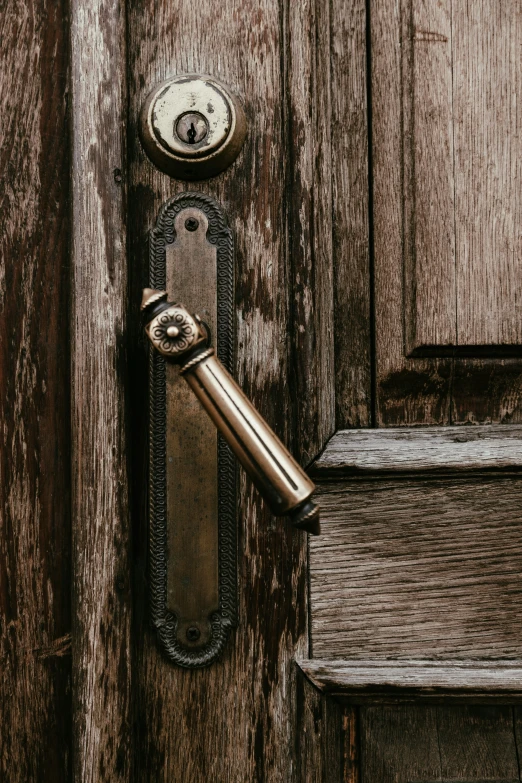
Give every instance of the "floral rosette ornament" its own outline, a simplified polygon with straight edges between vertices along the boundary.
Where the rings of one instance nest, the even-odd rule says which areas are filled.
[[[174,306],[163,312],[156,318],[150,336],[153,343],[162,353],[174,355],[187,351],[194,342],[197,334],[197,326],[195,322],[184,308]]]

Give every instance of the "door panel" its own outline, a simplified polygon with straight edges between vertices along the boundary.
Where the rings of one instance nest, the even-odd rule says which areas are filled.
[[[518,209],[518,145],[516,96],[519,88],[513,69],[517,69],[521,20],[518,4],[473,3],[430,3],[405,1],[370,4],[372,95],[372,168],[375,289],[376,373],[377,420],[380,425],[515,422],[520,420],[521,359],[501,358],[519,354],[520,249],[517,231]]]
[[[522,591],[520,568],[521,529],[513,510],[520,501],[520,479],[480,477],[469,481],[449,479],[408,479],[395,483],[389,480],[326,484],[319,494],[323,514],[322,535],[311,543],[310,564],[311,638],[314,657],[332,659],[355,657],[361,658],[514,659],[520,656],[522,630],[519,622]]]
[[[0,449],[0,779],[7,781],[66,781],[70,779],[70,722],[61,718],[71,713],[70,491],[68,276],[69,182],[69,147],[66,97],[68,43],[66,3],[37,0],[31,3],[16,3],[2,9],[0,68],[1,143],[0,162],[0,376],[1,380],[0,415],[2,434]]]
[[[428,351],[438,356],[447,347],[482,349],[490,355],[520,345],[520,257],[519,222],[518,127],[522,118],[517,103],[522,22],[517,3],[494,3],[484,0],[469,6],[464,3],[402,3],[403,31],[408,31],[402,78],[405,176],[404,187],[405,224],[411,239],[405,250],[408,352],[419,356]]]
[[[518,783],[520,775],[517,747],[513,733],[513,707],[406,707],[362,708],[360,716],[361,758],[367,783],[431,783],[447,781],[466,783]]]

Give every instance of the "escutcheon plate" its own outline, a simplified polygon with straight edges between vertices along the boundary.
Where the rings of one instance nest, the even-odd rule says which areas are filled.
[[[236,467],[232,452],[221,438],[176,368],[151,349],[150,358],[150,575],[152,620],[164,652],[173,663],[188,668],[204,667],[212,663],[222,651],[230,631],[237,622]],[[222,208],[211,197],[198,193],[182,193],[166,202],[159,211],[156,227],[150,232],[150,288],[168,290],[169,297],[198,313],[209,324],[220,361],[233,373],[234,343],[233,315],[234,293],[233,239]]]

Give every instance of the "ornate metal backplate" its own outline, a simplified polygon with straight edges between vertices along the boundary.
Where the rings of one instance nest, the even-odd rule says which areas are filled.
[[[237,624],[236,469],[232,453],[215,429],[175,367],[151,349],[150,362],[150,573],[152,620],[165,653],[173,663],[190,668],[208,666],[221,653],[231,628]],[[197,193],[183,193],[167,201],[160,210],[156,226],[150,233],[150,288],[167,290],[170,298],[182,303],[209,323],[219,359],[233,373],[234,342],[233,315],[234,293],[233,240],[221,207],[210,197]]]

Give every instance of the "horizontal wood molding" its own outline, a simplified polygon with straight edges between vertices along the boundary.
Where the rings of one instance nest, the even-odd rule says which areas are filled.
[[[491,662],[483,663],[475,661],[430,662],[419,660],[391,661],[343,660],[330,660],[313,659],[296,661],[305,676],[323,693],[356,704],[381,703],[403,701],[454,702],[472,701],[476,703],[522,703],[522,660],[507,663]]]
[[[317,499],[321,507],[322,535],[310,541],[311,657],[332,658],[457,660],[467,658],[512,660],[519,655],[522,645],[519,617],[522,586],[519,555],[522,536],[519,507],[522,496],[522,428],[518,426],[477,426],[465,427],[340,431],[333,437],[311,470],[318,483]]]
[[[397,473],[429,473],[450,471],[458,475],[475,472],[517,471],[522,469],[522,426],[478,426],[344,430],[338,431],[329,441],[324,451],[312,467],[311,472],[318,481],[335,476],[366,477]]]

